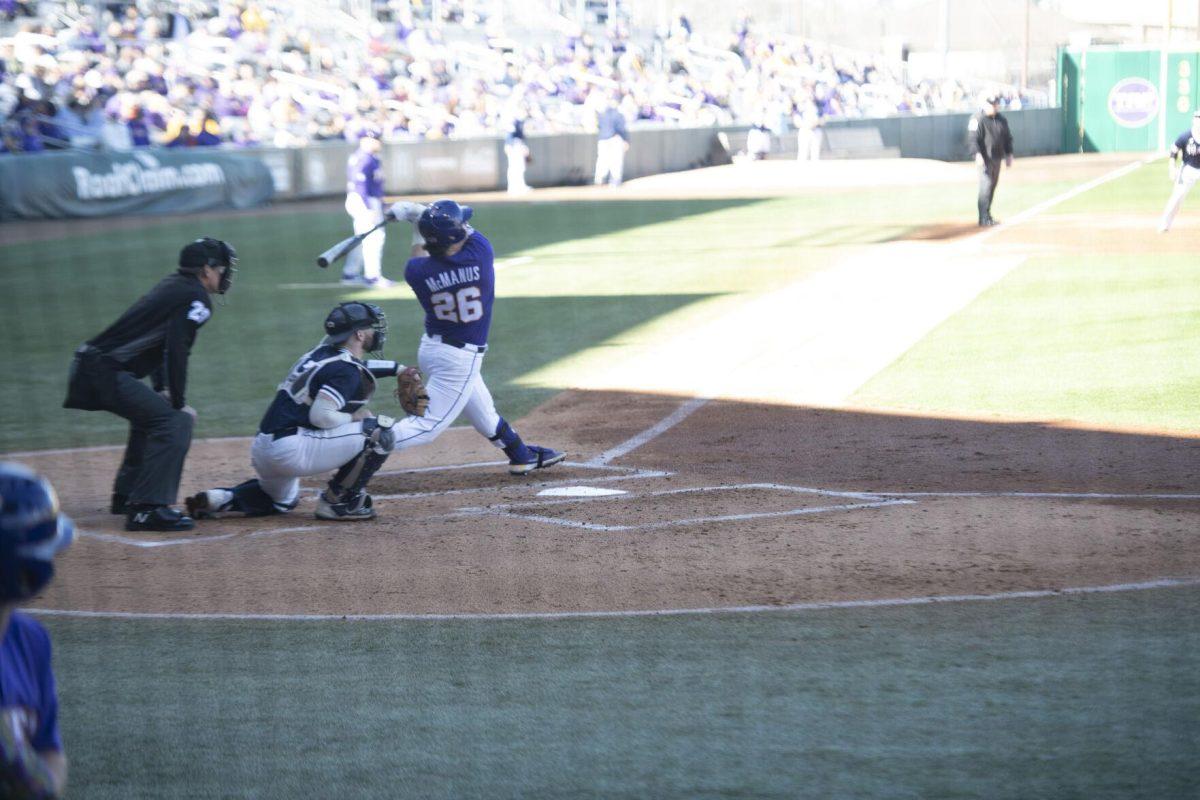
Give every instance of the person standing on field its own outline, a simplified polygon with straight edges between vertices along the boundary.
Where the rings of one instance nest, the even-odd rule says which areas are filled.
[[[1174,187],[1165,209],[1159,228],[1160,233],[1168,232],[1185,198],[1200,177],[1200,110],[1193,115],[1189,130],[1183,132],[1175,141],[1169,152],[1168,158],[1169,174]],[[1182,157],[1182,164],[1177,167],[1175,160]]]
[[[989,94],[982,99],[980,111],[971,118],[968,124],[967,145],[979,171],[979,183],[977,203],[979,227],[986,227],[999,224],[991,215],[991,207],[999,177],[1001,162],[1011,168],[1013,161],[1013,142],[1007,121],[997,110],[998,98]]]
[[[384,178],[382,162],[379,157],[382,147],[380,140],[371,135],[363,135],[357,149],[350,157],[347,164],[347,192],[345,208],[351,218],[355,235],[364,234],[383,221]],[[382,260],[385,242],[384,228],[380,228],[365,238],[360,245],[346,257],[343,269],[342,283],[348,285],[364,285],[374,288],[388,288],[394,283],[382,276]]]
[[[232,283],[238,254],[227,242],[203,237],[185,246],[180,252],[177,272],[164,278],[111,325],[76,349],[64,408],[108,411],[129,420],[131,433],[112,491],[111,513],[126,515],[125,529],[131,531],[187,531],[195,527],[192,519],[174,508],[184,461],[190,446],[196,412],[185,400],[189,355],[199,330],[212,316],[211,294],[225,295]],[[153,388],[142,379],[151,376]]]
[[[629,148],[629,137],[625,119],[617,104],[618,97],[614,94],[609,100],[607,107],[598,114],[598,132],[597,155],[594,179],[595,186],[609,181],[613,187],[619,187],[623,179],[623,163],[625,155]]]

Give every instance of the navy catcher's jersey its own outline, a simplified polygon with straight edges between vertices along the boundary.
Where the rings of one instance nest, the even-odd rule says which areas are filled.
[[[1194,137],[1189,130],[1180,135],[1176,140],[1173,147],[1182,154],[1183,164],[1200,170],[1200,142]]]
[[[494,253],[490,242],[480,233],[473,231],[460,251],[452,256],[432,256],[409,259],[405,272],[405,278],[425,311],[425,329],[428,334],[481,346],[487,345],[494,298]]]
[[[259,432],[272,433],[291,428],[314,428],[308,416],[312,405],[319,393],[324,393],[338,404],[338,411],[352,414],[361,409],[370,399],[376,387],[376,377],[396,374],[400,366],[394,361],[361,361],[340,347],[323,343],[300,358],[293,366],[279,387],[274,399],[260,422]]]

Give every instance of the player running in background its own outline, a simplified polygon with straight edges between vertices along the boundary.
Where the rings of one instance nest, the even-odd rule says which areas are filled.
[[[1184,132],[1178,137],[1169,151],[1168,160],[1169,172],[1174,188],[1166,206],[1159,228],[1160,233],[1168,232],[1185,198],[1200,177],[1200,110],[1193,115],[1190,129]],[[1182,164],[1177,168],[1175,158],[1182,156]]]
[[[0,798],[61,798],[66,786],[67,764],[58,721],[58,700],[52,667],[50,638],[43,626],[29,616],[16,612],[17,605],[37,595],[53,577],[53,557],[72,543],[75,529],[70,519],[60,513],[56,495],[48,482],[21,465],[0,462],[0,673]]]
[[[396,424],[396,448],[401,449],[431,442],[463,414],[478,432],[507,454],[510,474],[524,474],[562,462],[566,455],[546,447],[526,445],[510,424],[497,413],[491,394],[480,373],[488,340],[494,300],[494,255],[491,243],[468,224],[473,209],[444,198],[426,206],[406,201],[393,204],[388,213],[390,217],[415,223],[413,256],[406,265],[405,278],[425,312],[425,331],[418,348],[418,362],[430,398],[428,412],[422,417],[410,416]]]

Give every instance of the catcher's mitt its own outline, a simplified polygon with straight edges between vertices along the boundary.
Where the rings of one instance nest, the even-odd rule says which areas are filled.
[[[428,407],[430,398],[426,390],[419,370],[414,367],[407,367],[397,375],[397,386],[394,393],[396,398],[400,405],[407,414],[420,417],[424,415]]]

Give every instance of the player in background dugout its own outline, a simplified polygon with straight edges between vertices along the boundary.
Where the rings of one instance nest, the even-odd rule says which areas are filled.
[[[987,94],[981,100],[981,110],[969,119],[967,134],[967,147],[979,170],[979,180],[977,206],[979,227],[986,227],[998,224],[991,214],[991,207],[999,177],[1001,161],[1011,168],[1013,160],[1013,141],[1007,121],[997,110],[997,97]]]

